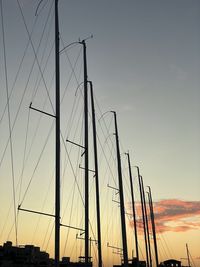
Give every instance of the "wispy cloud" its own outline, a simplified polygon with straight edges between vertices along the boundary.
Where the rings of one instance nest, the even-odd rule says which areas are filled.
[[[154,203],[154,212],[156,227],[157,231],[162,232],[170,231],[175,232],[184,232],[190,230],[200,230],[200,201],[186,201],[175,199],[168,199],[166,200],[162,200]],[[142,230],[141,208],[139,203],[137,203],[137,213],[138,229]],[[130,226],[133,227],[133,222],[130,220]]]

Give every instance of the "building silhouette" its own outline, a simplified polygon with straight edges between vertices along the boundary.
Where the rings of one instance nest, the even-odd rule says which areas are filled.
[[[160,263],[160,267],[181,267],[181,261],[180,261],[173,259],[169,259]]]
[[[146,261],[139,260],[138,262],[137,258],[134,258],[128,261],[128,267],[146,267]],[[124,263],[122,259],[122,264],[118,265],[113,265],[113,267],[123,267],[124,265]]]
[[[17,246],[13,246],[11,241],[6,241],[0,248],[0,267],[53,267],[55,263],[54,264],[54,259],[50,258],[48,253],[40,250],[40,247],[32,245]],[[63,257],[59,264],[62,267],[92,267],[92,263],[91,258],[88,264],[85,263],[85,258],[80,256],[78,262],[71,262],[69,257]],[[180,261],[173,259],[169,259],[164,261],[159,264],[159,267],[183,267]],[[146,267],[146,261],[139,261],[137,264],[137,259],[133,258],[132,260],[129,260],[128,265],[130,267],[137,267],[139,264],[139,267]],[[115,265],[112,267],[123,267],[124,265],[123,260],[120,265]]]
[[[40,248],[33,245],[17,246],[13,246],[11,241],[7,241],[7,242],[2,245],[4,246],[0,246],[0,267],[51,267],[55,265],[54,259],[50,258],[48,253],[40,250]],[[85,257],[79,257],[79,261],[77,262],[72,262],[70,261],[70,257],[63,257],[59,264],[60,266],[61,267],[92,267],[91,257],[89,263],[86,265],[84,258]]]
[[[12,246],[12,242],[11,241],[7,241],[3,246],[0,246],[0,266],[3,267],[29,267],[36,266],[41,267],[52,266],[51,263],[51,259],[49,259],[49,254],[43,251],[40,251],[40,248],[32,245],[18,246]]]

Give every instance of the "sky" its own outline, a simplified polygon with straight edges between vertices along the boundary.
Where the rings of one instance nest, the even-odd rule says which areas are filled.
[[[116,193],[108,190],[107,184],[117,185],[114,155],[110,158],[109,153],[113,152],[114,146],[112,117],[109,113],[101,117],[104,112],[114,109],[117,113],[121,148],[122,153],[129,150],[133,166],[139,166],[145,185],[151,186],[155,208],[155,216],[157,220],[160,260],[172,257],[178,259],[186,257],[185,245],[187,242],[196,267],[200,266],[198,245],[200,241],[200,124],[199,116],[200,112],[200,56],[199,52],[200,36],[200,2],[193,0],[150,0],[124,0],[95,1],[87,0],[59,0],[61,48],[71,43],[87,37],[93,34],[93,38],[87,41],[88,78],[93,81],[97,105],[97,110],[99,137],[99,155],[102,172],[101,188],[103,237],[104,245],[109,241],[120,245],[119,226],[120,228],[119,208],[111,202]],[[23,0],[2,0],[3,6],[8,82],[8,91],[11,92],[18,68],[28,42],[28,46],[21,69],[10,98],[11,125],[13,124],[24,90],[26,90],[12,136],[14,160],[16,198],[23,201],[25,207],[41,210],[41,203],[47,203],[42,208],[49,212],[53,212],[53,189],[54,157],[54,134],[51,129],[53,121],[49,118],[42,117],[36,139],[31,147],[40,114],[28,110],[29,103],[52,114],[54,102],[53,75],[54,71],[53,38],[53,12],[50,8],[52,0],[43,1],[38,10],[38,17],[35,13],[39,1]],[[82,60],[79,46],[73,46],[61,55],[61,93],[63,100],[61,107],[63,135],[83,143],[81,125],[82,107],[81,90],[77,88],[77,81],[81,82]],[[11,227],[14,219],[12,211],[7,216],[12,200],[12,181],[10,149],[9,144],[0,167],[1,197],[5,207],[0,210],[3,219],[0,225],[2,243],[9,237],[14,239],[14,231]],[[37,220],[34,215],[20,214],[19,227],[19,243],[35,242],[52,254],[54,242],[49,242],[49,246],[45,246],[53,224],[43,217],[31,227],[29,220]],[[83,216],[81,200],[74,182],[73,173],[65,164],[70,165],[63,148],[62,174],[71,178],[63,182],[62,197],[66,194],[67,200],[63,202],[62,215],[76,224]],[[0,111],[2,116],[6,101],[6,85],[4,65],[3,42],[1,37],[0,44],[0,58],[1,100]],[[61,245],[74,257],[82,253],[83,246],[80,241],[74,241],[74,233],[68,232]],[[2,157],[9,134],[7,108],[0,125],[1,139],[0,148]],[[83,162],[79,151],[68,145],[74,169]],[[119,262],[119,258],[104,248],[104,262],[108,265]],[[95,222],[95,198],[93,190],[94,182],[91,180],[91,220]],[[125,158],[122,154],[122,163],[124,169],[125,192],[129,194],[127,167]],[[38,70],[38,65],[36,59],[29,79],[35,51],[44,72],[45,85]],[[132,245],[132,219],[127,220],[127,229],[130,254]],[[133,167],[134,182],[138,213],[140,209],[136,171]],[[50,130],[50,137],[40,162],[37,167],[37,159],[48,134]],[[31,45],[18,3],[20,4],[27,28],[30,33],[36,19]],[[37,52],[38,44],[50,9],[50,14],[45,30],[44,37]],[[74,66],[76,77],[72,75],[66,95],[64,90],[70,78],[71,71],[70,64]],[[41,235],[48,227],[49,231],[43,241],[38,241]],[[117,213],[118,222],[112,230],[111,222]],[[33,229],[39,228],[36,238],[30,237]],[[141,232],[139,240],[144,255],[143,237]],[[74,102],[77,115],[70,117]],[[48,197],[39,191],[43,188],[48,188]],[[130,210],[130,195],[124,201]],[[27,156],[30,148],[30,156],[24,164],[22,159]],[[4,224],[8,217],[10,224],[4,229]],[[49,52],[50,58],[46,69],[45,64]],[[26,150],[26,128],[29,127]],[[20,188],[21,176],[25,177]],[[78,164],[74,159],[78,156],[80,160]],[[25,191],[31,178],[31,186]],[[50,102],[46,92],[49,88]],[[82,178],[80,188],[84,191]],[[183,265],[187,264],[183,258]]]

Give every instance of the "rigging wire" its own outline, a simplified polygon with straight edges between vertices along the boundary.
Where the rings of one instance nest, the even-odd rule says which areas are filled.
[[[61,136],[63,143],[68,159],[68,161],[72,170],[74,178],[78,188],[78,190],[82,200],[82,203],[84,203],[82,194],[77,180],[77,176],[72,164],[71,159],[70,161],[70,156],[71,148],[69,152],[68,152],[65,140],[64,139],[63,135],[61,132]],[[73,139],[74,140],[76,135],[77,129],[77,128],[76,128]],[[81,116],[79,116],[79,121],[78,119],[77,127],[78,127],[79,122],[81,118]],[[73,106],[74,108],[75,106],[75,101]],[[72,117],[72,112],[71,115]],[[78,166],[78,162],[77,165]],[[76,168],[78,169],[78,167]],[[79,101],[78,102],[79,104]]]
[[[25,191],[20,204],[19,206],[21,206],[23,203],[29,189],[33,179],[35,173],[39,164],[45,149],[47,144],[49,140],[49,138],[52,132],[54,124],[52,122],[52,124],[48,133],[47,137],[45,141],[45,143],[40,153],[39,158],[37,161],[36,165],[34,169],[30,179],[28,183],[28,185]]]
[[[38,71],[38,76],[35,83],[31,99],[30,103],[31,102],[33,103],[39,89],[40,83],[41,85],[42,78],[41,76],[39,80],[40,71],[39,73]],[[45,63],[44,66],[42,73],[44,75],[45,72],[50,58],[52,52],[54,47],[54,42],[53,42],[48,55]],[[50,85],[48,91],[50,94],[51,85],[52,87],[53,80],[55,76],[55,71],[52,75],[51,82],[50,80]],[[45,54],[46,48],[43,52],[43,57]],[[42,56],[41,62],[42,64],[43,58]],[[48,99],[47,97],[45,101],[49,100]]]
[[[72,140],[74,141],[76,136],[76,134],[78,131],[78,127],[80,123],[81,115],[81,114],[80,114],[77,124],[77,126],[74,132],[74,135]],[[79,151],[78,149],[79,153],[77,159],[76,173],[78,172],[79,168],[79,164],[78,159],[79,159],[81,155],[80,152],[81,154],[81,150],[79,147]],[[66,162],[68,163],[66,163],[64,168],[63,177],[64,177],[69,161]],[[69,151],[69,155],[71,154],[72,150],[72,145]],[[82,124],[82,129],[83,127],[83,122]],[[70,130],[72,128],[71,126]],[[81,143],[81,142],[82,141],[78,142]],[[64,184],[63,187],[64,189]],[[80,112],[82,113],[82,111]],[[65,155],[66,157],[66,154]],[[77,174],[76,175],[77,177]],[[64,179],[63,180],[64,182]]]
[[[49,182],[47,191],[44,199],[43,202],[41,210],[42,213],[44,210],[45,205],[47,201],[48,196],[50,189],[51,186],[53,181],[55,171],[55,167],[54,170],[51,176],[50,182]],[[34,239],[36,236],[37,231],[39,227],[39,224],[42,216],[41,214],[38,218],[38,220],[34,231],[33,232],[32,242],[31,243],[33,244]],[[53,218],[49,217],[49,221],[50,220]]]
[[[98,101],[95,99],[97,103],[96,103],[99,109],[100,110],[101,110],[98,104]],[[143,255],[142,252],[140,245],[139,248],[141,251],[140,253]],[[120,141],[120,144],[122,147],[121,143]],[[123,146],[122,149],[123,151]],[[106,126],[106,123],[105,124]],[[104,150],[103,149],[103,151],[104,151]],[[109,162],[110,162],[110,161],[109,160]],[[126,184],[127,184],[127,183],[126,182]],[[126,191],[127,191],[127,190],[126,189]]]
[[[161,248],[162,245],[162,249],[164,249],[162,251],[166,258],[168,258],[169,256],[169,254],[167,252],[165,247],[163,243],[163,239],[161,237],[162,234],[161,233],[159,234],[157,233],[158,238],[156,239],[160,241],[160,242],[161,246],[160,246],[159,247],[159,255],[161,255]],[[172,257],[170,255],[170,258],[174,258]]]
[[[102,150],[102,152],[105,158],[107,165],[107,166],[110,171],[111,176],[113,180],[115,187],[117,184],[115,178],[115,176],[111,168],[110,161],[111,157],[112,158],[115,165],[116,165],[116,161],[115,159],[117,158],[113,159],[113,153],[115,150],[114,146],[112,147],[112,151],[111,149],[107,144],[107,142],[105,143],[110,151],[109,150],[110,154],[110,158],[108,159],[106,155],[105,150],[102,145],[100,141],[100,139],[98,135],[97,134],[97,138],[99,142],[100,146]],[[107,137],[106,138],[107,140]]]
[[[16,245],[18,244],[17,229],[17,221],[16,208],[16,204],[15,185],[15,178],[14,167],[13,148],[12,136],[11,125],[10,103],[9,100],[8,84],[7,65],[6,51],[5,40],[4,18],[3,15],[3,7],[2,0],[0,1],[1,9],[1,16],[2,28],[3,46],[4,67],[5,75],[6,88],[7,106],[8,113],[9,131],[9,138],[10,148],[11,162],[12,180],[13,201],[14,214],[15,228],[15,233]]]
[[[104,138],[108,138],[107,137],[110,139],[111,143],[111,149],[109,145],[108,143],[108,148],[110,151],[111,152],[114,147],[116,149],[114,144],[114,140],[111,138],[109,137],[111,136],[109,132],[108,133],[108,128],[106,124],[105,119],[104,120],[103,116],[101,116],[103,119],[104,124],[106,132],[106,134],[104,133],[101,123],[99,123],[100,127],[101,130],[104,136]],[[116,157],[114,158],[113,156],[114,163],[116,161]],[[113,122],[113,117],[112,120]]]
[[[26,128],[25,143],[23,156],[22,169],[22,170],[19,182],[19,189],[18,204],[20,201],[21,196],[22,184],[23,178],[25,166],[25,157],[27,148],[28,132],[29,128],[30,116],[30,109],[29,109],[28,113],[27,126]],[[19,209],[17,212],[17,229],[18,231],[19,215]]]
[[[32,148],[34,144],[37,134],[37,132],[38,132],[41,120],[44,115],[41,113],[40,114],[35,130],[33,134],[33,137],[30,145],[29,150],[27,153],[27,154],[25,161],[25,165],[28,160],[31,153]],[[44,109],[44,108],[46,105],[47,98],[46,98],[43,105],[42,109]],[[53,77],[52,80],[53,82]]]
[[[99,125],[103,135],[105,139],[110,139],[111,143],[111,149],[109,145],[107,146],[109,150],[111,156],[116,166],[116,155],[114,158],[113,153],[113,149],[115,149],[114,140],[111,138],[110,129],[111,122],[113,122],[113,116],[111,116],[111,118],[110,122],[109,127],[107,125],[104,116],[104,114],[108,113],[108,111],[103,113],[102,112],[99,105],[97,100],[95,96],[94,94],[95,99],[95,103],[97,106],[99,110],[101,117],[100,115],[99,123],[101,119],[103,120],[103,123],[106,130],[106,134],[105,134],[101,124],[100,122]],[[110,160],[108,161],[103,148],[102,147],[100,139],[98,134],[97,133],[97,138],[102,149],[102,151],[107,162],[107,164],[109,168],[112,175],[113,180],[116,187],[116,185],[115,176],[112,171],[110,167]]]
[[[50,232],[49,239],[47,241],[46,248],[45,246],[45,251],[47,251],[50,241],[50,240],[52,236],[53,231],[55,226],[53,222],[52,227]],[[53,220],[49,221],[52,222],[52,221]],[[50,227],[50,222],[49,225]]]
[[[34,57],[34,62],[35,60],[37,64],[40,72],[41,74],[42,79],[45,87],[45,91],[46,90],[49,101],[52,108],[53,113],[55,116],[55,112],[52,101],[49,94],[47,86],[45,81],[44,76],[41,69],[37,55],[37,51],[35,49],[31,38],[30,33],[27,26],[23,12],[21,6],[19,2],[19,0],[17,0],[17,1],[21,14],[24,24],[25,27],[29,38],[30,40],[31,46],[33,50],[35,58]],[[46,28],[46,23],[45,26]]]
[[[27,161],[30,155],[32,147],[34,143],[34,141],[36,137],[39,127],[40,122],[43,115],[44,114],[40,114],[40,117],[39,117],[37,125],[35,131],[33,135],[32,141],[28,152],[25,160],[23,164],[23,168],[22,172],[23,172],[25,165],[25,164]],[[46,104],[47,98],[46,98],[43,105],[43,110]],[[47,59],[47,63],[46,61],[45,67],[46,67],[48,60],[50,56],[50,53]],[[53,80],[53,76],[51,82],[52,85]],[[20,203],[20,199],[19,197],[19,202],[17,203]],[[30,113],[30,108],[29,111]],[[22,179],[22,174],[21,177]],[[39,162],[38,163],[39,165]]]
[[[41,3],[45,0],[41,0],[38,4],[38,5],[35,12],[35,16],[38,16],[44,8],[46,5],[48,1],[46,0],[46,4],[45,2],[44,4],[41,8],[39,12],[38,11],[40,7]]]
[[[192,256],[190,252],[189,250],[189,252],[190,258],[192,262],[194,267],[196,267],[196,265]]]
[[[80,147],[78,151],[79,153],[78,154],[76,168],[76,174],[78,172],[79,168],[79,163],[80,163],[78,159],[81,157],[81,150]],[[75,130],[74,136],[72,140],[74,141],[75,139],[78,126],[80,123],[81,116],[80,115],[77,123],[77,128]],[[69,156],[72,150],[72,145],[69,152]],[[83,124],[82,122],[82,126],[81,133],[83,130]],[[67,163],[65,166],[66,169],[67,165]],[[82,141],[78,142],[81,143],[81,142]],[[77,177],[77,174],[76,175]]]
[[[73,72],[72,73],[73,75]],[[69,82],[68,83],[69,85]],[[67,87],[66,86],[66,88],[67,88]]]
[[[74,69],[73,70],[73,71],[75,75]],[[77,80],[77,84],[78,84],[78,80],[76,79]],[[71,66],[72,68],[72,64],[70,64]],[[68,59],[69,61],[69,56]],[[75,77],[76,77],[77,76],[75,76]]]
[[[30,185],[30,184],[32,180],[33,179],[31,179],[25,192],[25,195],[24,194],[21,204],[24,200],[24,198]],[[39,162],[38,161],[38,163],[39,163]],[[38,164],[37,163],[37,165],[38,165]],[[37,167],[37,166],[36,165],[36,167]],[[35,170],[36,170],[36,169],[35,168]],[[33,177],[33,176],[32,175],[32,177]]]
[[[50,16],[53,4],[50,7],[47,18],[45,24],[40,40],[39,44],[36,51],[37,53],[39,49],[41,45],[41,44],[44,34],[47,24],[48,21]],[[42,115],[40,115],[40,117],[38,121],[38,124],[35,131],[30,148],[26,160],[27,162],[28,157],[29,157],[32,146],[34,142],[35,136],[36,138],[37,130],[38,130],[40,121],[42,117]],[[27,88],[29,81],[33,68],[35,61],[37,61],[38,63],[36,54],[35,55],[34,62],[33,62],[30,74],[29,75],[28,81],[27,81],[25,89],[26,88]],[[26,24],[21,7],[18,1],[18,6],[19,6],[24,23],[27,30],[28,31]],[[52,48],[51,48],[50,52],[47,58],[44,70],[42,72],[42,78],[47,64],[50,57],[51,52]],[[29,33],[29,39],[33,47],[31,36]],[[46,99],[43,106],[43,109],[46,103]],[[42,60],[44,55],[45,50],[43,52]],[[36,167],[36,168],[39,163],[38,161]],[[27,190],[30,185],[30,183],[27,188]],[[49,37],[49,33],[48,31],[48,35]],[[47,40],[48,42],[48,37]],[[40,70],[41,72],[41,67]],[[47,138],[48,140],[48,137]],[[46,141],[47,143],[47,140]],[[25,167],[25,164],[24,165]],[[36,169],[35,170],[36,172]],[[26,192],[25,193],[26,195]],[[25,198],[25,195],[24,196]]]
[[[73,207],[74,197],[75,193],[74,195],[75,191],[75,185],[76,185],[74,180],[73,190],[72,197],[72,203],[70,211],[69,220],[69,226],[71,224],[72,216]],[[67,244],[70,230],[70,227],[67,232],[67,236],[65,241],[64,250],[64,255],[65,253]]]
[[[49,41],[50,32],[52,27],[53,20],[53,16],[51,16],[51,19],[49,25],[49,29],[47,33],[47,36],[42,55],[40,65],[42,64],[45,54],[45,53],[47,50],[47,45]],[[38,69],[38,73],[34,88],[33,93],[31,100],[31,102],[33,102],[38,90],[40,84],[42,80],[42,79],[41,75],[38,83],[39,74],[40,76],[40,72]],[[48,13],[44,28],[42,33],[39,46],[41,46],[40,45],[42,41],[43,35],[44,37],[45,29],[46,27],[51,14],[51,12],[53,9],[53,1],[51,7],[50,5],[49,13]],[[42,72],[43,76],[50,58],[50,56],[53,50],[55,43],[55,41],[53,41],[48,55]],[[38,48],[37,51],[38,53]],[[55,74],[55,71],[54,72]]]
[[[75,98],[75,100],[73,103],[72,109],[68,120],[66,129],[65,134],[65,135],[68,140],[72,129],[72,126],[71,127],[70,124],[73,125],[72,124],[75,119],[75,115],[80,102],[80,98],[79,96],[78,101],[76,101],[77,98]],[[67,131],[68,129],[68,133]]]
[[[79,186],[75,172],[71,161],[69,153],[66,146],[66,143],[63,136],[61,132],[60,131],[61,137],[61,139],[63,143],[64,147],[68,157],[69,161],[72,171],[75,181],[77,185],[80,196],[83,204],[84,206],[84,202],[82,194]]]
[[[66,146],[66,143],[63,136],[62,132],[60,132],[61,138],[62,141],[66,152],[68,157],[69,161],[73,174],[78,190],[79,194],[80,194],[81,200],[83,204],[83,206],[85,206],[83,197],[81,192],[80,187],[78,183],[76,175],[72,164],[71,160],[69,156],[69,153]],[[89,223],[92,234],[95,239],[95,237],[94,233],[91,223],[91,222],[89,219]]]
[[[73,75],[77,83],[78,86],[79,84],[79,80],[76,75],[75,70],[76,66],[82,51],[82,47],[81,47],[78,54],[74,64],[74,67],[72,64],[66,50],[64,52],[66,56],[68,61],[71,68],[71,73],[68,80],[66,87],[63,94],[61,98],[61,103],[62,103],[66,93],[66,91],[72,78]],[[64,47],[64,43],[62,37],[60,37],[61,41]]]
[[[61,140],[62,140],[66,151],[68,156],[71,167],[74,175],[75,181],[76,182],[79,193],[80,194],[83,205],[84,207],[84,202],[83,197],[80,190],[79,183],[78,185],[77,180],[74,169],[72,165],[72,163],[69,157],[68,151],[67,151],[66,147],[62,133],[60,133],[61,135]],[[95,237],[94,232],[90,221],[89,222],[91,229],[92,234],[95,239]],[[52,230],[48,241],[48,243],[50,239],[52,234]],[[53,231],[53,228],[52,229]]]
[[[23,55],[21,60],[16,74],[15,77],[12,87],[9,94],[9,100],[11,97],[16,84],[18,77],[24,61],[30,42],[30,39],[29,39],[26,45]],[[31,30],[30,36],[32,37],[32,35],[34,31],[35,27],[38,17],[36,17],[36,19],[34,21],[33,26]],[[2,120],[6,111],[7,107],[7,102],[6,102],[2,115],[0,119],[0,124]]]
[[[48,245],[49,247],[50,238],[51,238],[54,227],[54,224],[52,219],[50,220],[49,221],[47,228],[46,226],[46,231],[44,237],[43,242],[41,246],[44,250],[45,251],[47,251]],[[47,235],[49,231],[49,228],[50,230],[50,234],[48,240],[47,239]],[[50,229],[51,224],[52,222],[52,226],[51,229]],[[46,245],[45,243],[46,241]]]
[[[162,234],[159,230],[157,230],[159,234],[160,238],[160,241],[161,239],[164,243],[168,253],[168,256],[169,254],[171,258],[175,258],[175,256],[174,252],[170,249],[168,245],[165,237],[164,234]],[[158,227],[156,228],[158,229]]]
[[[20,187],[19,191],[18,204],[20,201],[21,196],[22,184],[23,177],[25,166],[25,157],[27,148],[28,134],[29,129],[30,115],[30,108],[28,112],[27,125],[26,130],[25,141],[24,150],[23,157],[22,170],[20,178]]]
[[[19,113],[25,96],[25,94],[27,90],[31,75],[31,73],[32,73],[35,62],[36,60],[38,64],[36,53],[35,55],[34,61],[33,63],[27,80],[22,96],[16,113],[12,127],[11,132],[12,133],[14,129]],[[2,155],[0,163],[0,168],[3,161],[5,155],[9,142],[9,138],[8,138],[5,148]],[[19,0],[17,0],[18,4],[18,5],[20,8],[21,14],[23,14],[21,7],[18,1]],[[31,36],[29,33],[29,39],[32,45],[32,47],[33,47]],[[39,47],[38,45],[37,51],[37,53],[40,47],[41,41],[40,39]],[[25,20],[24,23],[26,23]],[[27,29],[27,26],[26,27]],[[42,40],[42,37],[41,38]],[[42,76],[43,78],[43,75]]]
[[[104,150],[100,141],[100,139],[97,133],[97,137],[100,144],[102,148],[102,150],[107,162],[107,166],[108,165],[113,178],[114,183],[116,184],[116,181],[115,181],[113,173],[111,169],[110,162],[110,158],[108,161],[106,155],[106,154]],[[112,152],[114,151],[115,150],[113,145],[112,148],[113,151],[111,151],[110,147],[108,146],[110,151],[110,155],[112,155],[109,157],[114,159],[115,166],[116,164],[116,157],[114,157]],[[112,116],[111,121],[109,127],[106,126],[106,122],[105,124],[107,131],[107,133],[111,132],[109,131],[111,123],[113,119],[113,118]],[[107,143],[107,139],[110,137],[110,133],[108,137],[106,137],[106,139],[105,143]],[[105,135],[102,128],[102,131],[104,135],[104,138],[105,136]],[[110,223],[113,220],[109,220]],[[113,229],[112,227],[111,231]],[[102,114],[101,117],[103,116]],[[112,139],[111,140],[112,142]],[[112,216],[111,217],[112,219]]]
[[[13,205],[13,201],[11,199],[11,202],[9,206],[8,212],[6,216],[6,218],[3,225],[2,229],[0,233],[0,239],[1,239],[3,234],[5,230],[5,228],[7,225],[8,219],[10,215],[11,210]],[[13,226],[12,224],[12,228],[13,230]],[[8,237],[7,240],[9,240]]]

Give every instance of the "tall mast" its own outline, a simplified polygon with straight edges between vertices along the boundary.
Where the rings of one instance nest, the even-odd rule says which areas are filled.
[[[98,162],[97,145],[96,130],[96,126],[95,109],[94,104],[93,89],[93,85],[91,81],[88,83],[90,84],[91,96],[91,103],[92,115],[93,135],[94,153],[95,170],[96,192],[96,203],[97,211],[97,228],[98,246],[98,266],[101,267],[102,267],[102,259],[101,240],[101,232],[100,213],[100,206],[99,187],[99,181]]]
[[[141,175],[141,179],[142,193],[143,197],[144,209],[144,213],[146,225],[147,242],[148,246],[149,254],[149,263],[150,267],[152,267],[152,261],[151,252],[151,248],[149,234],[149,228],[148,223],[147,212],[146,203],[144,189],[143,179]]]
[[[186,242],[186,247],[187,255],[188,263],[188,267],[190,267],[190,260],[189,253],[188,244]]]
[[[144,235],[145,241],[146,257],[147,263],[147,267],[149,267],[149,263],[148,248],[147,243],[146,228],[145,218],[144,211],[144,207],[143,196],[142,191],[141,178],[139,170],[139,167],[136,166],[138,174],[139,187],[140,191],[141,204],[142,210],[143,225]]]
[[[55,0],[55,85],[56,107],[56,131],[55,135],[56,151],[56,165],[55,167],[56,171],[55,184],[55,267],[59,267],[60,247],[60,72],[59,67],[60,69],[59,54],[59,30],[58,9],[58,0]]]
[[[117,159],[118,165],[118,172],[119,188],[120,204],[121,220],[122,236],[123,250],[124,266],[127,267],[128,267],[128,256],[127,245],[126,228],[125,215],[124,204],[123,185],[122,179],[121,160],[120,155],[119,140],[118,135],[117,122],[116,113],[117,112],[113,111],[114,115],[115,130],[116,140]]]
[[[156,267],[160,266],[159,265],[158,257],[157,242],[156,236],[155,223],[154,217],[153,204],[151,190],[151,189],[148,185],[149,190],[148,194],[149,200],[150,213],[152,226],[153,237],[154,243],[155,256],[156,262]]]
[[[84,39],[81,43],[83,46],[83,52],[84,72],[84,123],[84,137],[85,157],[85,261],[86,265],[88,264],[89,260],[89,167],[88,138],[88,95],[87,66],[86,48],[86,44]]]
[[[129,173],[130,181],[131,192],[132,204],[132,210],[133,214],[134,226],[135,242],[136,255],[137,261],[137,266],[139,262],[139,256],[138,245],[137,228],[136,220],[135,203],[134,197],[133,184],[132,174],[131,170],[130,157],[129,153],[126,153],[128,160]]]

